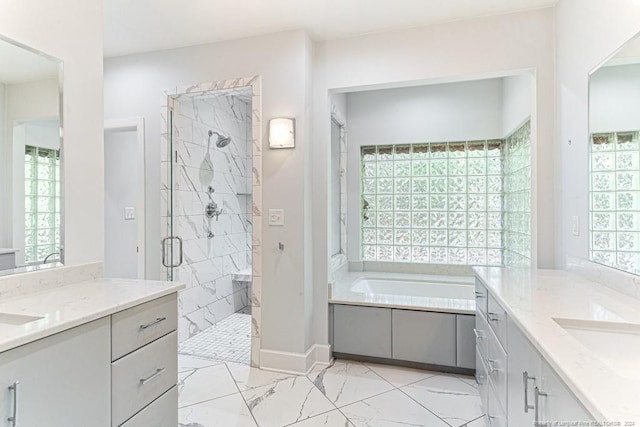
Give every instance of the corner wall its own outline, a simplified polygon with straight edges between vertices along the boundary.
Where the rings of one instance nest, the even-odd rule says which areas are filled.
[[[557,181],[555,218],[558,224],[558,237],[554,240],[558,248],[555,253],[557,267],[564,267],[566,255],[588,258],[588,154],[589,136],[588,111],[589,91],[588,87],[589,73],[610,56],[628,40],[640,31],[640,4],[633,0],[617,0],[613,2],[602,0],[562,0],[557,4],[555,25],[556,39],[556,91],[557,125],[555,139]],[[575,214],[580,218],[579,237],[572,234],[572,218]]]
[[[0,31],[2,35],[58,58],[64,62],[64,157],[65,251],[65,262],[69,265],[102,260],[103,252],[103,91],[102,2],[97,0],[61,0],[54,2],[44,2],[40,0],[23,0],[0,2]]]

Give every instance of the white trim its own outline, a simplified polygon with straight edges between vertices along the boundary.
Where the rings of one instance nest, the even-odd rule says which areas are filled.
[[[137,275],[139,279],[146,279],[146,260],[145,256],[146,236],[145,226],[146,222],[145,209],[146,202],[145,141],[144,117],[132,117],[132,118],[112,119],[105,120],[104,125],[104,131],[125,130],[135,130],[137,135],[137,161],[138,165],[137,170],[137,199],[136,203],[137,241],[138,246],[137,259]]]
[[[293,374],[301,374],[305,375],[311,372],[317,366],[326,366],[330,364],[331,360],[331,346],[327,344],[323,345],[315,344],[305,353],[295,353],[260,349],[260,369]]]

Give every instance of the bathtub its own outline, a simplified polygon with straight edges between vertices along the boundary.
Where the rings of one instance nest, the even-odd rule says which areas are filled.
[[[406,308],[414,310],[447,312],[471,314],[475,312],[474,278],[470,277],[458,276],[438,276],[392,273],[367,273],[349,273],[334,284],[332,288],[330,303],[339,304],[362,305],[397,308]]]

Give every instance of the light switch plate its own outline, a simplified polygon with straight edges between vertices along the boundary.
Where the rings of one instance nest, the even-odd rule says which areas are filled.
[[[284,209],[269,209],[268,213],[269,215],[269,225],[272,226],[284,226]]]
[[[125,207],[124,210],[124,219],[127,220],[134,220],[135,218],[135,208],[133,207]]]

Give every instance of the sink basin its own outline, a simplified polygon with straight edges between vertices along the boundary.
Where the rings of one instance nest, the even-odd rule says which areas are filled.
[[[42,319],[44,317],[33,316],[20,314],[0,313],[0,324],[19,325],[28,323]]]
[[[599,359],[613,371],[622,377],[640,379],[640,366],[637,361],[640,353],[640,324],[595,321],[585,320],[554,318],[555,322],[570,334],[574,338],[591,351]]]

